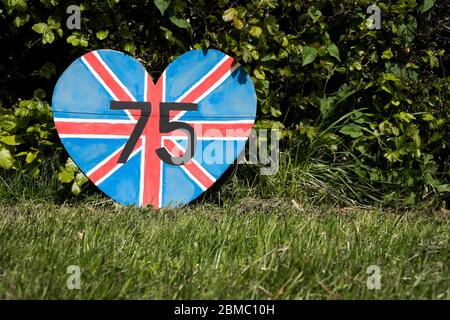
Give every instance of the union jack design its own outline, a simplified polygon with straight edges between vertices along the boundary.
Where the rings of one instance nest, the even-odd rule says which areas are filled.
[[[213,185],[231,163],[217,160],[214,164],[204,160],[202,152],[208,149],[232,154],[231,159],[235,160],[244,147],[253,125],[256,109],[256,97],[251,79],[233,58],[216,50],[201,51],[195,50],[182,55],[167,68],[155,85],[143,66],[132,58],[119,52],[110,50],[98,50],[86,54],[74,62],[63,74],[56,85],[53,97],[53,106],[55,126],[64,145],[72,158],[92,182],[113,199],[127,205],[162,207],[183,205],[191,201]],[[198,139],[194,156],[182,166],[174,166],[163,162],[154,151],[163,146],[172,156],[177,157],[185,152],[187,137],[184,131],[176,130],[169,133],[160,133],[160,102],[196,103],[198,111],[171,111],[169,119],[186,123],[192,126]],[[118,159],[140,116],[140,110],[109,110],[109,101],[150,102],[152,107],[149,119],[126,163],[119,163]]]

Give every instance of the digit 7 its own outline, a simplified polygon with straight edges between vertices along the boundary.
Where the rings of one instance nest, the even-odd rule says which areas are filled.
[[[136,144],[138,140],[142,134],[149,119],[151,112],[152,107],[150,102],[136,102],[114,101],[110,101],[110,110],[123,110],[128,109],[137,110],[141,110],[141,114],[134,128],[130,137],[125,145],[123,150],[119,158],[118,163],[126,163]]]

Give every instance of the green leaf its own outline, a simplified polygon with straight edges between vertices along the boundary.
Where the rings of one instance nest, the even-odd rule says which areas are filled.
[[[355,61],[352,65],[352,67],[357,69],[358,70],[362,70],[362,66],[360,62],[359,61]]]
[[[384,81],[394,81],[394,82],[398,80],[396,76],[394,74],[390,73],[383,73],[383,75],[382,76]]]
[[[24,15],[16,16],[13,22],[14,26],[17,28],[21,27],[26,24],[29,21],[30,15],[28,14]]]
[[[19,145],[25,142],[23,139],[23,138],[13,135],[9,136],[5,136],[0,139],[0,141],[7,145],[13,145],[11,146]]]
[[[40,169],[36,167],[30,171],[29,175],[34,178],[38,177],[39,173],[40,173]]]
[[[395,150],[396,151],[388,150],[384,155],[384,156],[389,162],[393,162],[400,161],[400,154],[399,152]]]
[[[133,51],[135,47],[134,43],[130,42],[126,42],[124,46],[124,50],[128,52],[129,52]]]
[[[407,112],[401,111],[401,112],[393,116],[396,118],[404,122],[409,123],[413,120],[417,119],[411,114]]]
[[[362,136],[362,127],[358,125],[354,124],[348,124],[340,129],[339,132],[349,136],[353,138],[357,138],[361,136]]]
[[[89,44],[87,39],[83,37],[81,37],[80,40],[80,45],[83,47],[87,47],[88,45]]]
[[[35,98],[39,100],[43,100],[46,96],[46,95],[45,91],[39,88],[35,90],[33,95],[34,97]]]
[[[391,94],[392,94],[392,91],[389,86],[385,85],[381,85],[381,89]]]
[[[435,4],[435,0],[424,0],[424,2],[422,6],[420,7],[420,11],[422,14],[430,10]]]
[[[157,7],[160,12],[163,17],[166,10],[169,6],[171,2],[171,0],[154,0],[154,3],[156,7]]]
[[[317,51],[315,48],[307,46],[303,48],[302,57],[302,65],[304,66],[311,63],[316,59],[317,55]]]
[[[0,167],[1,167],[8,170],[12,168],[14,163],[14,160],[9,150],[5,148],[6,147],[0,145]]]
[[[60,182],[64,183],[68,183],[73,181],[75,176],[73,171],[65,168],[61,168],[61,170],[58,174],[58,178]]]
[[[71,188],[71,192],[75,195],[77,196],[81,193],[81,189],[79,185],[78,185],[75,180],[72,184]]]
[[[263,70],[258,66],[259,67],[255,68],[253,73],[256,78],[262,80],[266,79],[265,78],[265,74]]]
[[[229,8],[223,13],[222,18],[224,21],[229,22],[227,21],[232,21],[235,15],[236,16],[237,14],[237,10],[234,8]]]
[[[56,69],[55,64],[48,62],[47,62],[40,68],[39,72],[39,76],[43,78],[48,80],[49,79],[54,75],[56,74]]]
[[[48,29],[44,31],[42,41],[43,44],[49,43],[53,43],[54,39],[55,41],[55,36],[52,30]]]
[[[450,184],[444,184],[436,186],[436,189],[437,191],[442,193],[443,192],[450,192]]]
[[[52,28],[52,29],[56,29],[60,27],[60,24],[55,17],[51,16],[49,18],[48,16],[47,22],[48,26]]]
[[[270,110],[272,116],[274,117],[278,117],[282,115],[281,109],[280,111],[278,108],[271,107]]]
[[[77,172],[79,170],[77,166],[71,158],[68,158],[65,164],[65,169],[66,169],[73,172]]]
[[[78,36],[74,34],[70,36],[69,36],[66,41],[73,46],[78,46],[80,44],[80,40]]]
[[[249,32],[253,37],[258,38],[262,33],[262,29],[260,27],[256,26],[252,26]]]
[[[17,126],[16,122],[18,121],[12,116],[10,116],[14,119],[5,119],[0,122],[0,126],[6,131],[8,132],[12,132],[16,130]]]
[[[35,160],[38,155],[38,151],[34,151],[36,152],[31,152],[27,153],[26,160],[25,158],[26,163],[30,164],[31,163]]]
[[[11,0],[7,1],[3,0],[2,2],[8,7],[9,7],[9,10],[13,10],[14,9],[18,11],[23,11],[27,8],[27,4],[26,0]]]
[[[340,55],[338,47],[333,43],[331,43],[327,46],[327,50],[332,57],[335,57],[339,62],[340,60]]]
[[[100,40],[103,40],[107,38],[109,34],[109,31],[107,30],[101,30],[96,33],[96,37]]]
[[[190,25],[188,21],[185,19],[180,17],[172,16],[171,15],[170,20],[171,22],[178,27],[184,29],[190,29]]]
[[[312,7],[308,9],[308,13],[311,18],[312,18],[314,22],[318,22],[317,21],[322,15],[321,11],[313,7]]]
[[[382,55],[382,59],[388,60],[392,58],[393,56],[393,52],[392,54],[391,48],[386,49],[385,51],[383,51]]]
[[[173,33],[168,29],[164,27],[160,26],[160,28],[164,33],[164,35],[165,39],[171,42],[173,41]]]
[[[243,29],[244,25],[244,23],[236,16],[234,16],[233,19],[233,24],[236,29],[241,30]]]
[[[32,30],[40,34],[43,34],[44,32],[47,28],[47,24],[45,23],[38,23],[34,25],[33,24]]]
[[[322,115],[323,116],[325,117],[330,110],[332,106],[332,99],[325,98],[321,98],[320,100],[319,98],[320,106],[320,111]]]
[[[76,174],[75,179],[76,183],[81,187],[83,185],[88,181],[90,180],[80,171]]]
[[[403,23],[398,26],[397,35],[398,35],[404,39],[408,43],[410,43],[415,39],[417,27],[417,21],[415,17],[411,16],[409,16],[407,22]]]

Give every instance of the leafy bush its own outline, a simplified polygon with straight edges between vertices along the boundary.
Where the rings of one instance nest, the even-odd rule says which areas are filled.
[[[30,97],[35,89],[40,88],[49,96],[58,77],[71,61],[88,51],[105,47],[126,52],[134,56],[145,65],[153,77],[157,78],[167,64],[179,55],[194,48],[216,48],[236,57],[252,76],[257,91],[260,123],[285,127],[287,132],[285,144],[297,165],[316,163],[329,168],[341,168],[344,164],[347,169],[334,171],[337,181],[346,181],[346,186],[369,185],[373,193],[364,188],[348,191],[360,200],[369,199],[391,203],[400,201],[410,203],[435,195],[445,196],[450,192],[449,141],[449,106],[450,80],[446,72],[449,21],[446,14],[450,9],[449,1],[419,0],[378,2],[382,15],[381,30],[371,29],[366,10],[371,1],[329,1],[321,0],[293,1],[281,0],[221,1],[143,0],[130,1],[110,0],[84,1],[79,3],[82,17],[81,30],[68,30],[66,9],[73,1],[51,0],[1,0],[0,11],[0,102],[3,106],[2,113],[0,164],[5,169],[32,169],[34,162],[44,158],[46,147],[58,148],[47,109],[44,117],[34,117],[28,124],[16,124],[17,130],[11,133],[2,123],[20,121],[15,114],[32,103],[34,110],[46,105],[41,91],[35,99],[18,102],[20,98]],[[59,173],[65,183],[74,179],[78,173],[66,173],[71,164]],[[30,124],[43,129],[43,136],[34,129],[28,132]]]
[[[55,134],[53,125],[51,108],[48,103],[42,100],[45,96],[45,92],[41,90],[36,90],[33,99],[20,101],[12,108],[0,108],[0,167],[7,169],[12,169],[21,170],[35,176],[39,175],[39,169],[38,165],[58,146],[55,142]]]

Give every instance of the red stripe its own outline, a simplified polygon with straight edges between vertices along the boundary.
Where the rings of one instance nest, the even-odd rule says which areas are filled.
[[[205,79],[192,91],[179,102],[188,103],[192,103],[196,100],[201,96],[211,87],[224,76],[227,72],[231,70],[231,69],[235,63],[235,59],[229,56],[218,68]],[[169,116],[174,117],[182,111],[176,112],[171,112]]]
[[[190,122],[186,122],[194,128],[195,133],[197,137],[248,137],[250,134],[254,123],[215,123],[204,123],[198,122],[194,123]],[[164,135],[171,136],[185,136],[186,132],[182,130],[176,130]]]
[[[102,64],[99,60],[94,54],[93,52],[89,52],[83,56],[87,63],[91,66],[117,98],[120,101],[132,101],[132,97],[124,90],[122,88],[119,84]],[[137,119],[138,117],[134,111],[133,118]]]
[[[228,56],[228,59],[224,61],[220,67],[218,68],[211,74],[198,86],[184,98],[181,102],[188,103],[192,103],[208,90],[211,87],[223,76],[231,69],[234,63],[234,58]]]
[[[189,161],[183,165],[187,171],[193,175],[203,186],[207,189],[214,184],[214,181],[209,178],[200,168],[197,164],[192,161]],[[168,151],[174,156],[181,156],[184,152],[179,148],[177,146],[173,141],[169,140],[164,140],[164,144]]]
[[[154,85],[152,79],[148,75],[147,101],[150,101],[152,105],[152,116],[150,117],[143,134],[146,136],[144,149],[145,151],[145,159],[143,176],[143,205],[151,204],[154,208],[160,208],[159,200],[160,184],[162,162],[154,150],[160,147],[161,140],[159,130],[159,123],[160,113],[159,108],[162,97],[162,76],[156,85]]]
[[[55,126],[59,134],[81,134],[104,135],[120,135],[129,136],[133,130],[136,124],[125,124],[121,123],[116,124],[108,123],[90,123],[68,122],[60,122],[56,121]]]
[[[114,152],[118,152],[115,155],[115,156],[110,159],[100,167],[98,168],[92,173],[88,176],[91,180],[95,184],[102,178],[119,165],[118,162],[121,153],[123,149],[123,147],[120,148]],[[135,146],[133,150],[133,152],[137,150],[137,149],[141,147],[142,143],[141,139],[139,139]]]

